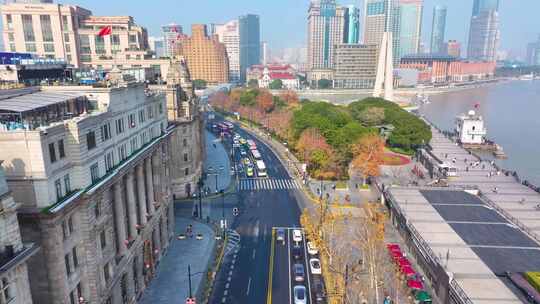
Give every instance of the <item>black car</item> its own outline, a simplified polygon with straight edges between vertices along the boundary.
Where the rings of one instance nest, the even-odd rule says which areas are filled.
[[[295,244],[292,248],[292,255],[294,259],[298,260],[302,259],[303,255],[303,248],[300,246]]]
[[[326,296],[324,285],[324,283],[321,277],[317,276],[313,276],[312,280],[311,289],[314,296],[314,298],[315,302],[320,303],[321,303],[325,302]]]

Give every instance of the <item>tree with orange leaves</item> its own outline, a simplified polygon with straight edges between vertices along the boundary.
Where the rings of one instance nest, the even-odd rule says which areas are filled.
[[[299,104],[299,98],[296,92],[291,90],[285,90],[287,91],[283,91],[280,95],[281,100],[283,100],[287,105],[288,106],[295,106]]]
[[[273,109],[274,105],[273,100],[273,96],[269,91],[265,90],[261,90],[256,98],[257,102],[257,106],[262,110],[267,113],[271,111]]]
[[[229,96],[224,92],[220,91],[210,96],[210,104],[216,107],[221,108],[225,110],[229,110],[228,108],[230,107]]]
[[[353,155],[353,159],[351,165],[354,170],[359,170],[365,182],[366,178],[377,176],[380,174],[379,166],[383,164],[383,156],[385,144],[384,140],[379,136],[375,134],[369,134],[363,137],[352,147]]]

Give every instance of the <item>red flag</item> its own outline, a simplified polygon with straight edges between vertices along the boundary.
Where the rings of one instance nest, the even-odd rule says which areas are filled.
[[[106,36],[111,35],[112,31],[112,26],[106,26],[102,28],[101,28],[99,32],[98,31],[98,36],[102,37]]]

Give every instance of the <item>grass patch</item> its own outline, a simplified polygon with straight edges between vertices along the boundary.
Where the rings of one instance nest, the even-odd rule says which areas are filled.
[[[338,181],[334,184],[336,185],[336,189],[347,189],[348,187],[348,185],[346,181]]]
[[[393,152],[400,154],[409,155],[407,156],[412,156],[416,153],[415,152],[414,150],[407,150],[397,147],[389,147],[388,149]]]

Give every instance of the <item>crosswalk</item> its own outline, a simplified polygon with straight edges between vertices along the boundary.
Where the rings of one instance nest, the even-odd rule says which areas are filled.
[[[238,187],[240,191],[263,190],[272,190],[293,189],[300,189],[301,187],[300,183],[295,180],[291,179],[240,179]]]
[[[230,229],[226,229],[228,230],[226,231],[228,240],[227,245],[225,249],[225,255],[228,255],[239,248],[241,238],[239,233],[234,230]]]

